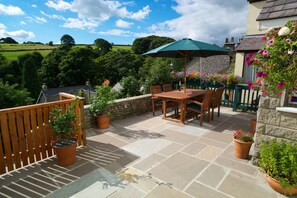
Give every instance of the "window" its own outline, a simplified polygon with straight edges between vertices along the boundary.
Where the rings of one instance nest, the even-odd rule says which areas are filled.
[[[248,83],[249,81],[253,82],[253,81],[255,82],[257,77],[256,75],[255,68],[254,70],[253,66],[248,66],[246,62],[244,62],[243,75],[242,74],[243,79],[243,83]]]

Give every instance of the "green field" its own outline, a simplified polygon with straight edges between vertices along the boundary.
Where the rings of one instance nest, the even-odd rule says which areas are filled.
[[[1,53],[10,61],[17,60],[18,58],[18,56],[28,53],[36,51],[40,53],[44,57],[52,51],[52,49],[53,49],[59,46],[59,45],[50,46],[46,45],[34,44],[0,44],[0,53]],[[121,46],[114,45],[113,48],[113,50],[123,49],[126,50],[131,50],[132,45],[126,46],[119,45]],[[76,45],[76,47],[83,47],[87,46],[85,45],[79,44],[81,45]],[[96,46],[92,46],[93,48]]]

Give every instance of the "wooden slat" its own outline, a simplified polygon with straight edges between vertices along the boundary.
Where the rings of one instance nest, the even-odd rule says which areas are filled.
[[[51,143],[53,136],[53,132],[51,127],[49,126],[48,134],[49,138],[48,136],[50,143],[48,147],[50,146],[51,148]],[[52,111],[54,107],[52,106],[51,106],[48,108],[49,114],[50,117],[50,112]],[[54,152],[52,152],[52,155],[54,155]],[[53,151],[52,149],[51,151]]]
[[[33,109],[31,111],[30,109],[31,121],[31,128],[33,136],[35,156],[37,161],[41,160],[40,151],[40,141],[39,134],[37,130],[36,115],[36,111],[37,110]]]
[[[24,166],[27,165],[28,165],[28,155],[26,145],[25,131],[24,130],[23,119],[22,112],[16,112],[17,125],[19,141],[20,145],[21,153],[22,162]]]
[[[1,136],[2,132],[1,127],[1,121],[0,123],[0,174],[2,174],[6,172],[5,168],[6,166],[4,155],[3,148],[2,134]],[[1,120],[1,115],[0,118]]]
[[[48,107],[44,107],[43,109],[44,121],[45,136],[46,140],[45,139],[46,143],[46,148],[48,156],[48,157],[52,156],[51,138],[51,127],[49,125],[49,112]]]
[[[12,154],[11,149],[11,142],[10,138],[9,133],[7,122],[7,115],[6,113],[2,113],[0,118],[1,120],[1,129],[3,140],[4,147],[4,151],[6,158],[6,162],[8,169],[8,171],[10,171],[14,169],[13,166]]]
[[[37,111],[37,115],[38,131],[40,139],[41,151],[42,155],[42,159],[45,159],[47,157],[46,154],[46,145],[45,130],[43,117],[43,113],[42,108],[38,108]]]
[[[13,155],[14,161],[16,168],[20,168],[21,166],[20,151],[18,138],[17,133],[16,126],[16,122],[15,113],[11,113],[7,116],[9,117],[9,121],[10,135],[13,151],[14,157]]]
[[[27,138],[28,150],[29,155],[30,163],[34,163],[35,162],[34,153],[33,147],[34,147],[33,137],[32,136],[30,122],[30,115],[28,110],[25,110],[24,113],[24,119],[25,129],[26,133],[25,133]]]

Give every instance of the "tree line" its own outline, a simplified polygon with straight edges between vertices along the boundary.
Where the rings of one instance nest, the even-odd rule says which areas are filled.
[[[40,53],[36,52],[26,54],[18,57],[17,61],[8,62],[4,56],[0,53],[0,92],[4,93],[9,89],[10,93],[2,96],[0,100],[0,108],[4,108],[29,104],[36,101],[41,89],[41,85],[44,83],[50,88],[83,85],[89,80],[92,86],[99,85],[106,79],[110,80],[112,86],[121,81],[123,89],[117,97],[124,97],[142,94],[138,91],[143,84],[147,90],[150,85],[168,83],[172,81],[170,75],[171,69],[178,70],[178,68],[170,68],[171,62],[176,67],[183,64],[179,60],[165,59],[158,59],[142,56],[143,53],[162,45],[175,40],[167,37],[149,36],[135,39],[132,46],[132,50],[112,50],[112,44],[102,38],[98,38],[94,41],[95,49],[90,46],[82,47],[75,47],[75,41],[72,36],[65,34],[60,38],[61,44],[59,47],[52,50],[46,57],[42,57]],[[18,98],[14,97],[18,95]]]

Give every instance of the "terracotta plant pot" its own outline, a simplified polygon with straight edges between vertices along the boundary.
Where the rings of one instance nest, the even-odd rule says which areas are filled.
[[[257,120],[255,119],[251,119],[250,124],[251,125],[250,132],[251,133],[254,135],[256,131],[256,126]]]
[[[297,195],[297,186],[295,187],[283,187],[280,183],[279,181],[278,181],[266,174],[265,177],[266,175],[266,180],[270,186],[272,188],[279,193],[280,193],[284,195]]]
[[[254,143],[252,142],[243,142],[238,140],[234,138],[233,141],[234,139],[235,152],[235,156],[242,159],[248,159],[249,157],[249,153],[251,146]]]
[[[98,128],[103,129],[109,128],[110,118],[108,115],[104,115],[100,116],[97,116],[97,124]]]
[[[57,164],[61,166],[68,166],[74,164],[76,161],[76,143],[70,145],[68,146],[59,147],[61,146],[55,146],[55,144],[53,144],[53,147],[55,151],[57,158]]]

